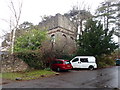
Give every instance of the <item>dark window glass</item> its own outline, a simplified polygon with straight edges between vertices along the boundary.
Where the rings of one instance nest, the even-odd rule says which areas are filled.
[[[63,64],[63,62],[61,61],[57,61],[57,64]]]
[[[55,35],[53,33],[51,36],[51,42],[55,42]]]
[[[80,58],[80,61],[83,62],[88,62],[88,58]]]
[[[75,40],[73,39],[75,38],[71,37],[72,40]]]
[[[51,37],[54,37],[56,35],[52,34]]]
[[[63,62],[61,61],[53,61],[52,64],[63,64]]]
[[[76,58],[71,62],[76,62],[80,59]]]
[[[67,37],[65,36],[67,35],[63,34],[64,37]]]

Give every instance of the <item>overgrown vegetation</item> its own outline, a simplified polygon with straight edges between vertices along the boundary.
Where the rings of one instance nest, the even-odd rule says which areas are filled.
[[[21,52],[14,54],[19,58],[23,60],[23,61],[29,65],[29,67],[37,69],[43,69],[44,67],[44,62],[45,61],[41,60],[41,56],[42,57],[40,52],[36,51],[30,51],[32,50],[29,51]]]
[[[58,58],[60,59],[71,60],[77,55],[75,54],[71,55],[62,55],[59,57]]]
[[[59,50],[58,48],[53,50],[53,42],[50,41],[46,43],[43,42],[46,41],[47,41],[47,34],[45,30],[39,30],[36,24],[36,26],[29,22],[24,22],[23,24],[19,25],[19,29],[18,27],[17,29],[18,25],[19,18],[16,18],[17,23],[15,26],[15,30],[12,31],[12,28],[10,34],[6,35],[6,39],[4,41],[3,46],[7,46],[8,45],[7,42],[13,43],[13,44],[9,46],[12,46],[12,53],[13,51],[13,46],[14,48],[14,53],[17,57],[21,59],[25,62],[32,68],[39,69],[43,69],[47,67],[49,67],[49,63],[51,60],[51,58],[58,58],[71,60],[74,56],[79,55],[87,55],[94,56],[97,58],[97,62],[99,67],[102,67],[110,65],[114,65],[114,59],[110,58],[109,58],[108,54],[109,56],[118,46],[113,42],[112,37],[115,30],[111,30],[109,29],[111,28],[110,23],[116,23],[117,28],[116,30],[119,30],[119,12],[118,14],[120,7],[119,7],[120,2],[114,3],[108,2],[104,2],[96,11],[97,13],[95,17],[100,21],[104,21],[103,25],[104,23],[105,30],[104,30],[102,25],[101,22],[95,21],[93,19],[89,20],[87,19],[93,18],[94,15],[91,14],[89,10],[80,8],[76,7],[76,6],[68,13],[63,14],[68,17],[68,18],[72,20],[76,27],[77,29],[79,26],[80,32],[78,34],[76,29],[76,35],[80,34],[79,38],[77,42],[77,53],[73,55],[69,55],[69,52],[65,53],[64,51],[65,45]],[[48,20],[46,19],[51,17],[44,17],[43,20]],[[119,36],[119,32],[117,31],[115,35]],[[15,9],[13,3],[10,3],[13,5],[12,8]],[[85,30],[83,25],[85,25],[86,23]],[[21,13],[21,7],[20,9],[20,15]],[[101,19],[98,17],[102,17],[102,19]],[[114,15],[115,13],[116,11],[116,15]],[[14,39],[16,39],[15,41],[14,43]],[[12,38],[13,40],[9,39]],[[117,17],[117,18],[114,17],[118,16]],[[14,37],[15,35],[16,37],[16,38]],[[16,17],[16,12],[15,15]],[[116,21],[117,19],[117,23]],[[87,24],[86,22],[87,20]]]
[[[45,41],[47,37],[46,38],[46,33],[44,29],[44,31],[37,29],[33,29],[31,30],[30,30],[26,32],[24,32],[24,34],[17,38],[15,42],[14,51],[17,52],[23,52],[29,50],[35,50],[39,49],[43,41]]]
[[[114,66],[115,65],[115,61],[114,57],[113,57],[110,55],[106,56],[105,54],[105,56],[97,57],[97,58],[99,62],[98,63],[98,67],[100,68],[110,66]]]
[[[114,30],[108,32],[107,30],[107,33],[104,29],[103,31],[103,27],[101,23],[96,21],[93,21],[92,19],[90,20],[86,23],[85,29],[82,36],[81,34],[79,37],[78,43],[79,47],[78,45],[78,50],[77,55],[84,55],[91,56],[95,56],[97,59],[98,66],[103,67],[101,66],[112,65],[113,63],[113,61],[109,59],[107,55],[111,54],[117,47],[118,49],[118,45],[114,42],[112,40],[112,36],[114,32]]]
[[[44,74],[45,78],[47,76],[53,75],[56,73],[51,71],[45,70],[34,70],[32,71],[18,72],[10,73],[12,72],[6,73],[2,73],[0,74],[0,78],[8,79],[12,80],[16,80],[16,78],[21,78],[21,80],[29,80],[36,79],[41,77],[41,74],[43,76]]]
[[[21,59],[26,63],[30,66],[29,67],[36,69],[43,69],[47,67],[48,67],[47,64],[46,58],[48,58],[47,56],[45,59],[45,53],[41,50],[43,42],[46,40],[47,40],[46,32],[45,30],[33,29],[25,32],[23,32],[25,33],[17,38],[16,39],[15,45],[14,48],[15,54],[14,52],[15,56],[16,56]]]
[[[49,58],[49,54],[48,56],[40,51],[41,50],[36,50],[34,51],[31,50],[23,52],[15,53],[15,56],[21,59],[26,63],[28,64],[30,68],[39,69],[44,69],[49,67],[50,65],[50,61],[52,60],[50,56]]]
[[[52,47],[48,44],[50,43],[45,43],[42,46],[43,41],[47,40],[46,39],[46,32],[41,31],[33,29],[34,30],[32,30],[17,38],[16,41],[15,48],[14,48],[17,53],[16,52],[16,56],[24,61],[31,67],[37,69],[43,69],[49,67],[51,58],[55,57],[56,58],[66,59],[71,60],[75,55],[66,55],[68,54],[63,55],[60,53],[52,50]],[[114,61],[112,59],[110,60],[111,59],[106,57],[108,57],[107,55],[111,54],[118,46],[112,40],[112,36],[114,32],[114,30],[109,31],[103,30],[103,26],[102,26],[101,22],[95,21],[91,19],[87,21],[85,28],[82,35],[80,35],[78,40],[77,43],[78,44],[77,53],[76,55],[80,55],[94,56],[97,58],[97,62],[99,67],[102,67],[110,65],[114,65]],[[48,46],[46,48],[45,44]],[[62,55],[57,55],[60,54]]]

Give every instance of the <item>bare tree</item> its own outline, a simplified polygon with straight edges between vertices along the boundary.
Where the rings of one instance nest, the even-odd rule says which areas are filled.
[[[21,3],[19,3],[20,6],[18,7],[19,8],[18,11],[16,10],[15,6],[12,0],[10,1],[10,6],[8,6],[11,11],[13,15],[12,15],[15,21],[12,21],[10,23],[14,23],[13,28],[10,28],[12,32],[11,54],[13,54],[14,51],[13,50],[14,50],[14,41],[15,41],[15,34],[17,29],[18,29],[20,18],[21,17],[21,11],[22,11],[22,2]],[[18,12],[18,13],[17,13]],[[11,24],[10,24],[11,25]],[[10,27],[11,27],[11,26]]]
[[[10,37],[9,35],[11,43],[10,42],[11,54],[9,57],[10,60],[11,58],[12,62],[12,69],[14,73],[15,68],[14,67],[16,59],[15,59],[13,55],[14,51],[15,35],[16,37],[15,33],[16,35],[16,30],[18,30],[19,26],[20,16],[21,18],[22,6],[22,2],[19,2],[19,6],[17,10],[17,8],[15,8],[15,5],[13,1],[11,0],[10,3],[10,5],[8,6],[12,14],[10,20],[10,26],[9,24],[10,29],[11,33],[10,31]]]
[[[70,19],[75,25],[77,29],[78,29],[76,33],[78,34],[82,34],[83,32],[83,25],[86,20],[91,18],[92,16],[92,14],[90,12],[90,7],[83,2],[84,3],[80,3],[82,4],[78,6],[77,5],[72,7],[72,11],[71,9],[68,13],[63,14],[66,16],[69,18],[70,18]]]

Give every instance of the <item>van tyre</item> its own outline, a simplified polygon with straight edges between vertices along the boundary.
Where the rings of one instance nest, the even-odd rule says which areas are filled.
[[[89,66],[89,70],[93,70],[95,68],[93,66]]]

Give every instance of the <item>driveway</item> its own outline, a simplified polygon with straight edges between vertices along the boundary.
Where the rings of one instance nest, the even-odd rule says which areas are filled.
[[[35,80],[26,81],[22,81],[13,83],[5,84],[4,83],[3,88],[120,88],[120,82],[117,81],[120,81],[120,66],[115,66],[113,67],[108,68],[93,70],[94,71],[86,70],[71,70],[68,72],[60,72],[60,75],[55,76],[51,77],[44,78]]]

